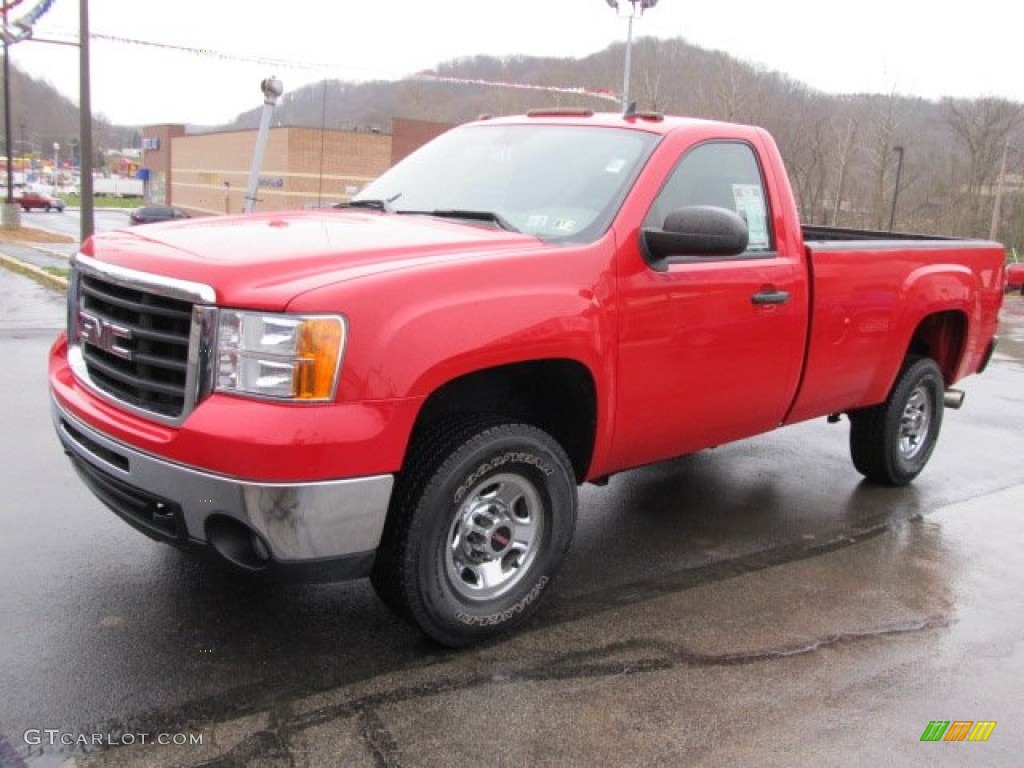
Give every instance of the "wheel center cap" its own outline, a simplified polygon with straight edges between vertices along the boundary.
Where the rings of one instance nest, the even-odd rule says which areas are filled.
[[[512,533],[508,526],[502,525],[491,532],[490,539],[490,547],[493,552],[499,553],[505,550],[511,541],[512,537]]]
[[[508,512],[503,505],[491,503],[472,506],[466,514],[462,531],[462,548],[466,555],[477,562],[484,562],[502,557],[509,549],[514,539],[514,529]]]

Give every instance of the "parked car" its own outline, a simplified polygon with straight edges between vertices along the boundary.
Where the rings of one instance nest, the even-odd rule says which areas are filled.
[[[178,219],[190,218],[190,214],[179,208],[166,205],[158,204],[142,206],[134,210],[130,216],[130,223],[134,225],[167,221]]]
[[[1007,265],[1005,275],[1005,290],[1009,291],[1016,290],[1020,291],[1021,295],[1024,295],[1024,262],[1015,264]]]
[[[35,209],[41,209],[48,212],[54,210],[61,212],[65,209],[65,202],[61,199],[41,192],[25,191],[16,199],[23,211],[29,211]]]

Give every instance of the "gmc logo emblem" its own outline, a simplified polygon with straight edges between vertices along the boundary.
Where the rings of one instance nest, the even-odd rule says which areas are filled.
[[[127,360],[132,360],[132,351],[127,345],[132,337],[131,329],[117,324],[91,314],[84,309],[80,309],[78,313],[78,326],[80,342],[86,343],[117,357]]]

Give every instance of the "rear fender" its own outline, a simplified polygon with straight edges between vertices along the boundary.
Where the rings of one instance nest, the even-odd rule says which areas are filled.
[[[882,402],[886,398],[907,354],[916,353],[932,357],[942,370],[946,387],[965,375],[963,363],[979,311],[979,288],[976,277],[967,266],[943,264],[922,266],[908,274],[900,289],[898,301],[899,308],[891,326],[889,337],[894,340],[885,350],[866,398],[867,402]]]

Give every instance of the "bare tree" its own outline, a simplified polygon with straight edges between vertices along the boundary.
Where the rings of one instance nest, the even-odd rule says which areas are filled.
[[[844,202],[845,190],[849,169],[854,157],[860,126],[856,116],[846,115],[836,119],[831,126],[834,139],[835,186],[830,215],[830,224],[836,227]]]
[[[964,187],[966,205],[959,219],[961,234],[979,236],[987,234],[994,194],[994,186],[1003,150],[1013,133],[1021,126],[1024,115],[1021,105],[1001,99],[986,98],[972,101],[947,99],[948,121],[956,137],[966,152]]]
[[[895,147],[901,144],[899,134],[904,118],[901,99],[892,91],[881,102],[875,101],[871,126],[870,144],[866,147],[869,171],[872,180],[870,204],[870,214],[871,226],[877,229],[883,229],[889,220],[893,196],[896,166]]]

